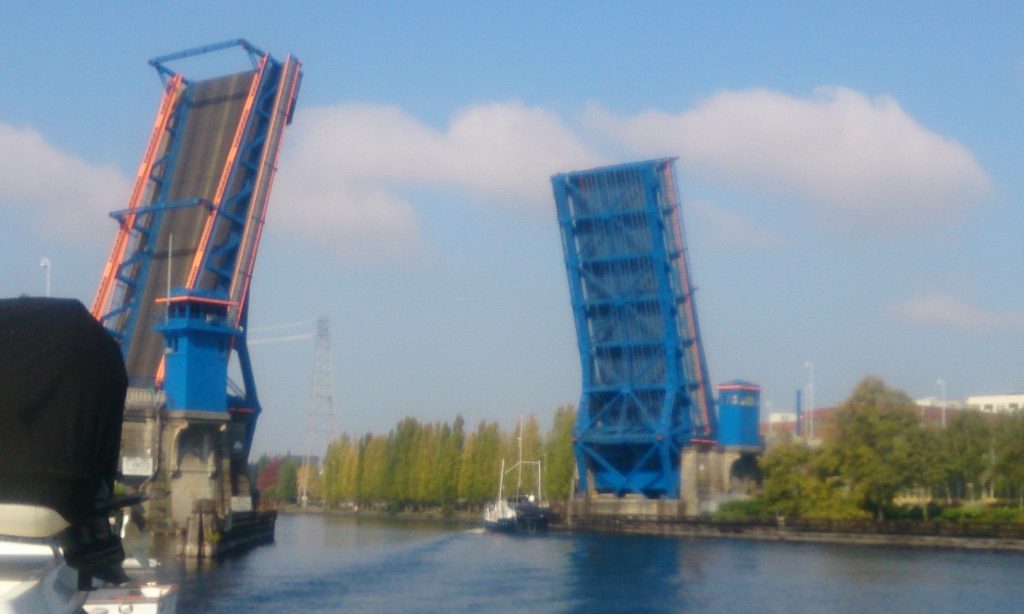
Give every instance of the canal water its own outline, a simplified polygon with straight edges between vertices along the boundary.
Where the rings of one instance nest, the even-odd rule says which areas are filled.
[[[201,568],[190,569],[172,559],[163,566],[161,576],[180,582],[179,613],[443,612],[949,612],[1024,612],[1024,554],[885,547],[754,542],[738,540],[554,533],[540,537],[514,537],[440,526],[317,516],[283,516],[278,519],[276,542]]]

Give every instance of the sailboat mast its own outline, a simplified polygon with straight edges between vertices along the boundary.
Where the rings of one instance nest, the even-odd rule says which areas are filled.
[[[499,477],[499,487],[498,500],[501,501],[503,497],[503,480],[505,472],[505,461],[502,457],[501,464],[501,469]]]
[[[537,461],[537,490],[538,504],[543,502],[542,475],[542,466],[540,461]]]
[[[521,414],[519,423],[518,452],[518,456],[519,456],[517,465],[518,469],[517,476],[517,498],[520,496],[522,483],[522,470],[523,448],[523,418]]]

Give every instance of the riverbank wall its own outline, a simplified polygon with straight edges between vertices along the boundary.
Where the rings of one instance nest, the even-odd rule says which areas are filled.
[[[634,534],[680,537],[715,538],[875,546],[896,546],[1024,552],[1024,526],[989,523],[966,523],[891,521],[799,521],[795,522],[752,520],[726,521],[695,518],[661,518],[595,515],[572,518],[572,522],[562,528],[575,532]]]
[[[311,505],[305,507],[298,505],[288,505],[277,508],[278,513],[284,515],[326,515],[334,517],[371,520],[383,520],[405,522],[419,522],[466,527],[481,526],[481,511],[457,511],[453,513],[446,514],[440,509],[429,509],[414,511],[392,511],[368,509],[359,510],[327,508]]]

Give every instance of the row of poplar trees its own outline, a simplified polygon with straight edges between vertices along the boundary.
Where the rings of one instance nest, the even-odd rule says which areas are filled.
[[[354,505],[393,509],[408,509],[476,507],[496,497],[503,459],[507,470],[519,459],[521,442],[523,461],[541,461],[543,497],[551,501],[568,499],[573,472],[572,433],[576,410],[570,405],[556,409],[551,429],[544,435],[534,414],[526,417],[510,431],[502,429],[497,422],[481,422],[474,430],[467,430],[461,415],[452,422],[422,423],[413,418],[404,418],[386,435],[367,434],[361,437],[343,435],[329,446],[323,465],[323,500],[327,506]],[[508,471],[504,478],[504,493],[513,495],[521,476],[522,494],[537,493],[536,470],[527,465],[520,474],[518,470]]]

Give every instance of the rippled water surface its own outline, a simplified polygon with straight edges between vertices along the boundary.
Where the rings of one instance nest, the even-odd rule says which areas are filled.
[[[548,612],[1024,612],[1024,554],[757,542],[752,541],[553,533],[543,537],[519,537],[416,524],[311,516],[281,516],[278,521],[275,544],[263,546],[205,568],[191,570],[170,561],[161,573],[181,583],[179,612]]]

